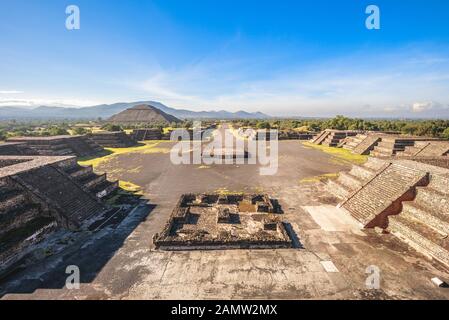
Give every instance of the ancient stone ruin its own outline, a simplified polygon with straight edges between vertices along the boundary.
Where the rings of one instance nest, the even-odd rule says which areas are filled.
[[[337,180],[329,180],[327,184],[328,190],[341,199],[340,206],[360,222],[363,227],[368,228],[378,227],[399,237],[420,252],[449,267],[449,164],[445,161],[441,167],[424,163],[420,161],[369,158],[368,162],[363,165],[354,165],[349,173],[341,172]]]
[[[77,164],[75,157],[65,156],[0,156],[0,272],[10,264],[18,259],[25,248],[40,241],[48,234],[58,228],[73,230],[80,228],[84,221],[105,211],[107,207],[101,199],[112,193],[118,186],[118,182],[110,182],[106,180],[106,176],[93,174],[92,167],[82,167]]]
[[[86,136],[73,136],[68,135],[64,136],[38,137],[17,137],[8,139],[9,142],[25,143],[28,148],[32,150],[32,154],[46,156],[74,156],[81,157],[92,156],[100,154],[105,151],[102,147]]]
[[[343,139],[338,140],[345,135],[347,131],[325,130],[313,140],[314,143],[343,148],[349,150],[354,154],[367,155],[384,158],[395,156],[404,157],[416,157],[414,156],[430,157],[447,156],[449,153],[449,141],[437,138],[422,137],[418,137],[403,135],[393,132],[374,132],[376,131],[360,132],[355,135],[348,135]],[[339,138],[335,138],[336,134]]]
[[[153,238],[153,242],[156,248],[163,250],[240,249],[257,248],[292,248],[292,241],[282,221],[277,204],[273,206],[273,202],[266,194],[230,194],[226,195],[214,194],[186,194],[181,196],[170,217],[168,222],[160,234],[156,234]]]
[[[346,130],[340,130],[326,129],[316,136],[312,141],[312,143],[319,145],[323,145],[331,147],[336,147],[347,137],[352,136],[356,136],[359,132],[360,131]]]
[[[99,132],[93,133],[88,135],[89,139],[93,140],[97,144],[105,148],[125,148],[134,146],[138,143],[131,136],[122,131],[118,131],[116,132]]]
[[[28,147],[26,143],[20,142],[8,142],[4,143],[0,143],[0,155],[32,155],[36,153],[36,152]]]

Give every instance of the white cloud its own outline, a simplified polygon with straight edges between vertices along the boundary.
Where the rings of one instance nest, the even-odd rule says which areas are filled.
[[[226,109],[232,111],[243,109],[250,111],[262,111],[273,115],[290,116],[294,115],[319,116],[342,114],[358,116],[407,115],[412,111],[417,114],[426,108],[438,109],[435,103],[420,103],[416,101],[440,101],[444,104],[448,104],[449,78],[449,58],[440,54],[420,54],[418,59],[406,49],[394,53],[384,54],[373,54],[362,52],[348,56],[307,64],[293,64],[287,69],[269,67],[261,57],[240,58],[239,60],[229,60],[209,57],[199,62],[174,69],[157,68],[151,77],[137,83],[131,87],[151,95],[151,99],[159,100],[175,107],[182,107],[192,109]]]
[[[0,94],[20,94],[24,93],[23,91],[11,90],[0,90]]]
[[[411,111],[415,113],[421,113],[425,112],[436,111],[449,110],[449,105],[444,105],[440,103],[432,101],[428,101],[430,102],[414,102],[411,108]]]

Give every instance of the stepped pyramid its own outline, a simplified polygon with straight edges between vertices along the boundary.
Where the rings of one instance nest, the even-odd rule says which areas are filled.
[[[58,228],[76,230],[88,219],[103,212],[107,209],[101,199],[111,193],[118,187],[118,182],[108,182],[105,175],[97,175],[92,171],[92,167],[82,167],[78,165],[75,157],[21,156],[0,156],[0,271],[14,259],[18,259],[25,248],[32,244],[39,242],[47,234]]]
[[[363,165],[354,165],[349,173],[342,172],[337,180],[329,180],[326,189],[344,201],[339,206],[344,209],[366,228],[381,227],[409,244],[418,251],[449,267],[449,169],[409,160],[384,160],[371,158]]]
[[[323,145],[331,147],[337,147],[342,141],[344,139],[347,137],[353,136],[357,135],[358,131],[346,130],[340,130],[326,129],[316,136],[312,141],[312,143],[320,145]]]
[[[109,118],[108,122],[112,123],[123,124],[155,124],[177,122],[181,122],[181,120],[158,109],[150,105],[146,104],[141,104],[143,105],[138,105],[123,111]]]
[[[413,146],[409,146],[405,147],[404,151],[396,153],[398,156],[407,157],[434,157],[445,156],[449,155],[449,141],[417,141]]]
[[[403,154],[407,147],[410,151],[413,146],[414,147],[416,142],[432,142],[437,141],[440,139],[432,138],[419,137],[397,136],[383,136],[381,141],[374,148],[370,153],[371,156],[380,157],[391,157],[396,155]]]
[[[45,156],[74,156],[81,157],[97,155],[103,152],[104,149],[86,136],[72,136],[66,135],[64,136],[38,137],[17,137],[8,139],[8,142],[24,143],[31,152],[26,154],[31,154]]]
[[[351,136],[346,138],[339,146],[351,151],[352,153],[357,154],[364,155],[368,155],[374,148],[382,139],[382,135],[379,133],[360,133],[355,136]]]

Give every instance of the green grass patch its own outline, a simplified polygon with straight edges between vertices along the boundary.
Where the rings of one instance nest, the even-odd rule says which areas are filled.
[[[322,182],[329,179],[337,179],[339,175],[338,173],[328,173],[330,174],[325,174],[313,177],[308,177],[300,180],[300,183],[311,183]]]
[[[125,148],[105,148],[107,155],[99,157],[91,158],[80,158],[78,163],[83,166],[87,166],[91,165],[95,168],[101,165],[106,163],[115,157],[122,154],[139,153],[143,154],[162,153],[169,153],[171,149],[158,147],[161,142],[165,142],[167,141],[147,141],[141,142],[138,146]]]
[[[353,154],[352,152],[346,149],[342,148],[329,147],[321,145],[317,145],[310,142],[301,142],[306,147],[316,149],[331,155],[337,159],[334,159],[335,163],[342,163],[359,164],[363,164],[368,160],[368,156],[364,155]]]

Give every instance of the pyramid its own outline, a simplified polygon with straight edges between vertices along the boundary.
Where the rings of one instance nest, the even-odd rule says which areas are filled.
[[[164,122],[168,123],[175,122],[181,122],[181,120],[158,109],[150,105],[146,104],[141,104],[143,105],[138,105],[123,111],[109,118],[108,122],[115,123],[160,123]]]

